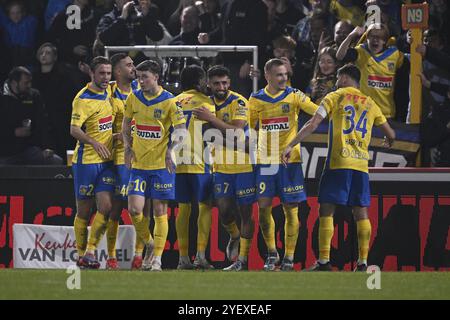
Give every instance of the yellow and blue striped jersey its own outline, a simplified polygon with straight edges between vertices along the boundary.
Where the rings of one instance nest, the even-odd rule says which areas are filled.
[[[327,95],[321,102],[321,106],[326,109],[329,119],[329,130],[328,155],[326,164],[328,169],[351,169],[364,172],[368,172],[368,164],[369,156],[368,147],[370,143],[373,125],[377,126],[381,125],[387,121],[374,100],[362,93],[359,89],[350,87],[340,89]]]
[[[115,116],[113,124],[113,133],[120,133],[122,130],[123,114],[124,116],[125,106],[126,100],[131,92],[125,92],[120,89],[115,81],[110,83],[111,93],[111,101],[113,109]],[[114,150],[113,155],[114,165],[121,165],[125,164],[124,157],[124,146],[122,140],[115,140],[113,150]],[[134,79],[131,84],[131,91],[138,89],[138,82]]]
[[[113,143],[112,134],[113,122],[114,114],[110,99],[110,88],[101,92],[97,92],[89,88],[89,84],[77,94],[73,101],[71,121],[71,125],[79,127],[91,138],[105,145],[112,152]],[[113,159],[102,159],[94,149],[92,145],[83,143],[78,141],[75,148],[72,162],[79,164],[91,164],[107,162]]]
[[[135,132],[133,139],[132,148],[137,158],[133,161],[132,168],[144,170],[156,170],[165,168],[165,157],[170,141],[170,132],[172,127],[185,123],[185,119],[181,107],[177,106],[177,101],[171,93],[161,88],[159,92],[153,96],[148,96],[140,89],[132,92],[128,97],[126,101],[124,117],[135,120]]]
[[[244,131],[248,129],[250,120],[249,102],[241,95],[230,90],[224,101],[220,101],[213,97],[217,117],[226,123],[231,124],[233,120],[243,120],[247,122]],[[221,153],[216,150],[215,155],[215,171],[220,173],[231,174],[252,172],[253,168],[248,154],[241,150],[231,150],[227,148],[223,148]],[[217,158],[221,155],[221,160]],[[242,136],[243,140],[246,137]]]
[[[188,149],[184,148],[180,153],[180,156],[183,157],[183,150],[189,151],[188,159],[189,163],[178,163],[176,170],[176,173],[190,173],[194,174],[211,173],[211,163],[205,163],[205,156],[209,161],[213,157],[209,154],[204,154],[205,148],[205,144],[203,141],[203,125],[208,122],[197,119],[192,113],[193,109],[205,107],[214,114],[216,112],[210,98],[197,90],[188,90],[183,92],[176,97],[177,100],[181,106],[186,120],[186,127],[189,133],[190,141],[186,141]]]
[[[277,163],[281,163],[280,158],[282,152],[296,135],[298,130],[298,118],[299,114],[302,110],[311,115],[315,113],[318,107],[304,93],[297,89],[289,87],[273,96],[267,92],[267,88],[263,89],[253,94],[249,100],[251,116],[251,126],[258,129],[258,163],[262,164]],[[292,151],[289,162],[294,163],[301,162],[300,151],[300,147],[298,144]]]
[[[383,113],[387,118],[391,118],[395,117],[396,111],[394,99],[394,93],[395,77],[397,69],[400,68],[403,63],[404,55],[395,47],[389,47],[384,51],[376,55],[372,55],[369,51],[367,44],[362,44],[355,48],[358,54],[355,64],[361,72],[360,87],[361,92],[371,97],[379,107]]]

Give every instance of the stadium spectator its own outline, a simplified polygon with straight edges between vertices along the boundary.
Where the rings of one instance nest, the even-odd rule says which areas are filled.
[[[6,8],[7,14],[6,16],[0,6],[0,29],[4,30],[3,35],[4,39],[3,40],[12,57],[12,62],[13,66],[25,65],[26,66],[31,66],[33,61],[33,52],[36,42],[36,35],[38,20],[32,15],[26,15],[25,8],[23,2],[19,1],[11,1]]]
[[[166,26],[171,35],[174,36],[180,33],[181,29],[181,25],[180,21],[183,10],[187,7],[196,5],[195,4],[195,0],[179,0],[178,6],[175,11],[171,14],[167,22]]]
[[[159,9],[148,0],[140,0],[137,6],[133,1],[119,0],[115,0],[115,6],[111,12],[103,16],[100,21],[97,28],[97,35],[102,44],[108,46],[124,46],[143,45],[147,44],[147,37],[154,41],[158,41],[162,39],[164,35],[164,30],[158,21]],[[144,60],[145,56],[141,53],[132,52],[131,55],[136,62]]]
[[[38,91],[32,88],[32,75],[30,71],[24,67],[19,66],[12,69],[4,85],[2,98],[0,128],[0,139],[2,148],[0,150],[0,165],[55,165],[62,164],[62,159],[54,154],[53,150],[49,149],[47,126],[46,111]]]
[[[277,20],[282,22],[284,26],[282,28],[286,30],[287,34],[291,34],[298,21],[305,17],[305,15],[297,5],[296,7],[295,1],[283,0],[275,0],[275,16]]]
[[[181,16],[181,29],[180,34],[176,35],[169,43],[171,45],[199,45],[198,39],[199,31],[199,13],[197,7],[193,6],[190,6],[183,9]]]
[[[200,33],[207,33],[215,29],[219,26],[220,22],[220,0],[204,0],[202,1],[196,1],[195,5],[199,11],[200,27]]]
[[[372,97],[387,118],[395,118],[397,110],[394,98],[395,79],[404,63],[404,55],[394,46],[387,47],[389,32],[386,26],[376,23],[370,25],[367,31],[367,41],[354,48],[348,48],[355,39],[359,39],[363,34],[365,30],[361,27],[356,27],[349,35],[340,46],[336,55],[337,59],[346,62],[355,62],[361,73],[361,92]],[[409,68],[409,62],[404,66]],[[408,106],[400,106],[405,109]],[[405,111],[402,110],[401,115]]]
[[[45,11],[45,29],[48,31],[55,18],[61,11],[65,10],[68,5],[71,4],[72,0],[49,0]]]
[[[71,103],[77,92],[76,87],[72,80],[68,75],[72,69],[58,62],[57,48],[52,43],[44,43],[37,51],[36,57],[39,62],[39,66],[33,75],[33,87],[39,90],[48,114],[48,120],[50,135],[53,141],[56,154],[66,160],[66,150],[73,150],[75,146],[75,142],[73,138],[70,134],[70,125]]]
[[[59,13],[55,18],[46,36],[47,41],[55,44],[58,50],[58,56],[61,61],[70,63],[74,65],[79,61],[80,57],[87,55],[91,50],[96,37],[95,32],[99,17],[95,8],[89,5],[89,0],[73,0],[72,4],[80,7],[81,17],[80,29],[78,26],[68,27],[68,22],[74,21],[73,17],[67,14],[65,9]]]
[[[313,78],[307,91],[312,101],[317,104],[320,104],[321,100],[330,92],[335,90],[336,76],[337,63],[336,56],[336,52],[333,48],[329,47],[324,47],[319,54],[317,61]]]

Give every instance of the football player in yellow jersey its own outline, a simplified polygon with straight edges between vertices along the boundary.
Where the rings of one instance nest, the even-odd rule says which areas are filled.
[[[77,209],[77,213],[74,223],[74,230],[76,238],[79,259],[77,264],[81,267],[94,268],[99,268],[100,264],[94,256],[94,251],[105,231],[108,218],[111,211],[113,194],[115,185],[115,177],[112,160],[113,132],[112,134],[113,111],[110,101],[109,82],[111,78],[111,64],[109,60],[103,57],[95,57],[91,64],[91,82],[77,94],[73,101],[73,105],[70,134],[78,141],[74,153],[72,169],[73,169]],[[88,242],[88,226],[91,211],[96,207],[97,211],[91,229]]]
[[[123,208],[127,208],[127,188],[129,180],[130,172],[125,166],[124,157],[124,151],[122,133],[122,123],[126,100],[131,91],[137,89],[137,82],[135,81],[136,73],[133,61],[126,53],[118,53],[111,56],[112,71],[115,81],[110,82],[111,98],[111,102],[115,116],[113,124],[113,158],[116,176],[116,188],[113,203],[112,211],[109,217],[106,233],[107,242],[108,258],[106,265],[106,269],[118,269],[115,249],[120,217]],[[142,250],[139,258],[139,252],[133,260],[132,267],[142,261]],[[137,237],[136,242],[136,247],[144,247]]]
[[[389,125],[385,117],[375,102],[359,90],[360,72],[355,65],[346,65],[338,70],[338,77],[336,85],[339,89],[329,94],[323,99],[319,108],[313,117],[303,127],[283,152],[282,158],[285,164],[292,155],[293,148],[316,129],[323,119],[329,117],[329,132],[328,155],[325,167],[321,179],[319,189],[320,216],[319,233],[319,259],[310,270],[317,271],[330,271],[330,246],[334,228],[333,217],[336,205],[344,205],[353,207],[353,214],[357,224],[357,233],[359,248],[359,257],[356,270],[363,271],[367,269],[367,260],[371,230],[371,226],[368,216],[368,208],[370,204],[370,194],[368,168],[369,153],[368,148],[370,142],[373,125],[379,126],[386,136],[384,145],[390,148],[395,138],[395,133]]]
[[[279,257],[275,243],[275,226],[272,215],[272,199],[276,196],[280,196],[285,214],[285,254],[281,266],[281,270],[293,270],[293,258],[299,231],[298,210],[298,204],[306,199],[306,194],[304,189],[303,174],[300,164],[300,149],[298,145],[292,152],[292,156],[287,166],[281,166],[281,152],[295,136],[297,132],[299,112],[304,111],[311,115],[315,113],[318,107],[302,92],[287,86],[288,74],[287,69],[283,61],[275,58],[268,61],[265,65],[265,76],[268,86],[252,95],[249,101],[251,113],[251,125],[257,122],[258,132],[258,161],[256,179],[258,191],[259,219],[261,228],[268,250],[268,254],[263,270],[274,271],[279,261]]]
[[[244,150],[224,149],[221,160],[217,151],[215,155],[214,193],[220,216],[221,222],[231,237],[226,249],[227,258],[231,261],[235,261],[224,271],[239,271],[248,269],[248,256],[254,231],[254,221],[252,215],[252,206],[256,199],[255,174],[248,154]],[[230,71],[222,66],[214,66],[208,70],[208,83],[215,106],[216,115],[205,108],[194,109],[194,115],[203,120],[207,121],[214,127],[222,131],[225,136],[229,129],[245,144],[245,132],[249,126],[249,102],[239,94],[230,90]],[[235,220],[236,211],[238,211],[241,218],[241,229],[237,227]],[[226,160],[231,157],[230,163]]]
[[[161,271],[161,257],[164,250],[168,232],[168,222],[167,215],[168,201],[175,198],[175,174],[174,149],[181,143],[185,133],[185,119],[182,111],[173,95],[162,88],[158,82],[161,76],[161,66],[155,61],[148,60],[143,62],[136,67],[139,84],[141,88],[132,92],[127,98],[123,123],[123,134],[125,150],[125,162],[128,168],[132,168],[128,188],[128,209],[139,237],[144,241],[147,248],[142,267],[154,271]],[[153,212],[155,223],[153,240],[147,222],[143,217],[144,204],[149,204],[153,199]],[[135,122],[136,133],[131,137],[131,122],[134,118]]]
[[[212,178],[211,149],[203,141],[203,132],[209,127],[208,123],[199,119],[193,115],[193,109],[203,107],[210,111],[215,112],[211,99],[205,95],[206,89],[206,73],[200,66],[190,65],[183,69],[180,79],[183,92],[176,97],[183,110],[190,142],[184,145],[183,153],[177,161],[176,176],[176,201],[178,202],[179,210],[176,220],[176,228],[179,250],[179,260],[178,269],[213,269],[212,265],[206,259],[205,252],[208,242],[211,225]],[[189,240],[189,222],[192,202],[198,203],[198,215],[197,252],[193,265],[188,254]]]
[[[396,110],[394,99],[395,78],[397,71],[404,63],[404,55],[394,46],[387,47],[389,36],[389,31],[386,26],[378,23],[374,23],[369,26],[367,30],[367,41],[353,49],[349,47],[354,39],[359,39],[364,32],[364,28],[360,27],[356,27],[348,36],[341,45],[336,54],[337,59],[346,62],[354,62],[356,66],[360,69],[361,77],[360,88],[361,92],[371,97],[380,108],[386,118],[395,118]]]

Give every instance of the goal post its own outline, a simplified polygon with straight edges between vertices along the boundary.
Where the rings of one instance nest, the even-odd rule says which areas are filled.
[[[169,45],[142,45],[140,46],[105,46],[105,54],[109,59],[109,53],[112,51],[140,51],[145,52],[145,55],[149,57],[161,58],[170,57],[204,57],[208,58],[217,56],[218,53],[223,52],[252,52],[252,62],[253,66],[258,67],[258,46],[231,46],[201,45],[197,46],[193,45],[185,45],[181,46]],[[256,77],[252,79],[253,83],[253,92],[258,91],[258,80]]]

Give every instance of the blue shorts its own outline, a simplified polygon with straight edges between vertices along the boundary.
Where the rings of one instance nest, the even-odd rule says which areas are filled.
[[[176,201],[180,203],[191,203],[191,201],[202,202],[212,199],[212,174],[207,173],[205,174],[197,174],[181,173],[176,175]]]
[[[120,200],[127,201],[128,191],[128,185],[129,183],[131,170],[126,167],[126,165],[115,165],[116,173],[116,182],[115,197]]]
[[[91,164],[78,164],[74,163],[72,166],[74,181],[75,197],[79,200],[91,199],[96,193],[103,192],[109,192],[113,193],[115,189],[116,179],[112,162],[105,162],[107,163]]]
[[[319,197],[318,199],[319,203],[327,203],[350,206],[370,207],[370,192],[369,177],[368,173],[349,169],[336,169],[332,170],[328,169],[323,172],[320,182],[319,189]]]
[[[231,198],[236,199],[237,203],[244,205],[249,204],[253,204],[256,200],[256,181],[255,172],[249,172],[245,173],[232,174],[218,173],[214,173],[214,195],[216,199],[227,197]]]
[[[128,186],[128,195],[138,195],[153,199],[162,200],[173,200],[175,197],[175,174],[169,173],[167,169],[149,170],[132,169]]]
[[[270,167],[270,165],[257,165],[256,178],[258,192],[257,198],[272,198],[278,195],[283,203],[298,203],[306,200],[306,193],[304,185],[304,181],[301,163],[289,163],[286,168],[283,164],[279,164],[277,172],[271,175],[264,175],[261,169]]]

